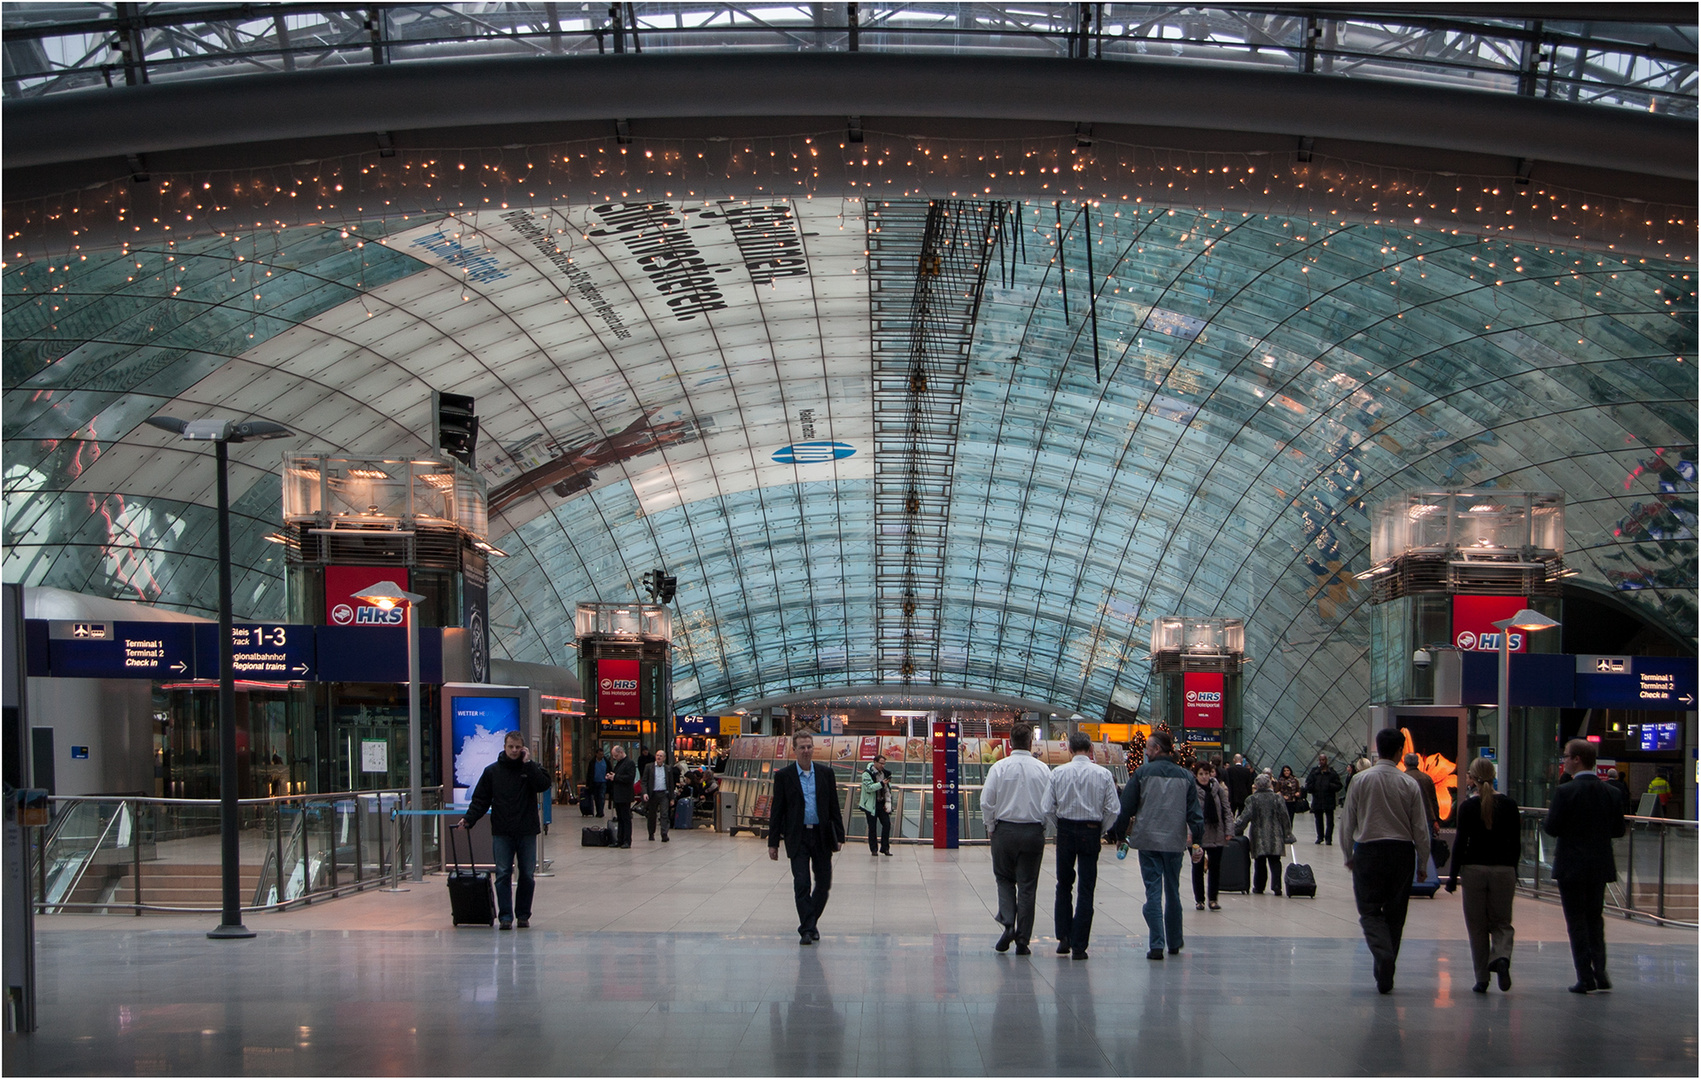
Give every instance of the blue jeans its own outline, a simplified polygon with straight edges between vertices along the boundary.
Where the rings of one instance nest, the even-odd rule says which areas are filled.
[[[1167,946],[1172,952],[1183,947],[1183,919],[1179,881],[1184,853],[1140,850],[1138,854],[1146,898],[1142,910],[1149,929],[1149,949],[1162,949]]]
[[[496,892],[498,903],[498,917],[501,922],[510,922],[517,914],[520,919],[530,919],[534,891],[538,835],[506,835],[492,833],[493,858],[496,868]],[[512,888],[513,866],[517,856],[519,867],[519,882],[517,890]]]

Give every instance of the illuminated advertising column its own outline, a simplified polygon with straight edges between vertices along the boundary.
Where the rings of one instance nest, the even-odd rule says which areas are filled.
[[[960,795],[960,780],[959,725],[954,721],[936,721],[933,726],[933,786],[934,800],[933,845],[936,849],[957,848],[959,839],[959,823],[958,806]]]
[[[1183,725],[1185,729],[1220,731],[1224,726],[1224,675],[1219,672],[1184,672],[1183,677]]]

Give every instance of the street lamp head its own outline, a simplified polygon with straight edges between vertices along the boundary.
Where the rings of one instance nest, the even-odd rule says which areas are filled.
[[[389,610],[403,603],[418,604],[427,598],[422,595],[409,592],[389,579],[375,584],[360,592],[352,594],[354,598],[365,600],[385,610]]]
[[[1516,629],[1531,632],[1555,628],[1561,624],[1534,610],[1524,608],[1508,619],[1495,621],[1493,625],[1501,630]]]
[[[256,420],[238,422],[227,419],[207,419],[187,421],[172,416],[159,416],[146,419],[149,425],[178,434],[188,441],[241,442],[256,439],[270,439],[292,436],[294,432],[282,425],[268,421]]]

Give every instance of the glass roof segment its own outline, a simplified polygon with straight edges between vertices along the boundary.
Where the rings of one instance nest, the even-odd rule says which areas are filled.
[[[8,3],[0,16],[6,59],[6,98],[198,78],[303,72],[351,66],[421,63],[458,58],[577,56],[683,52],[883,52],[941,56],[972,55],[1198,64],[1345,78],[1415,82],[1695,117],[1697,35],[1693,18],[1680,25],[1614,20],[1592,11],[1590,20],[1500,17],[1474,12],[1302,6],[1246,7],[1121,4],[861,3],[853,26],[844,6],[811,4],[750,5],[655,2],[611,6],[538,3],[403,5],[260,5]]]
[[[5,578],[211,611],[211,459],[138,424],[157,412],[257,414],[301,432],[290,449],[381,455],[425,447],[432,388],[474,395],[482,423],[478,459],[492,496],[492,618],[497,656],[570,666],[575,603],[635,598],[641,573],[659,564],[679,578],[675,676],[684,710],[892,680],[880,660],[875,382],[870,357],[885,303],[870,274],[869,216],[859,199],[765,199],[555,205],[227,236],[5,267]],[[1617,255],[1426,229],[1128,201],[1084,205],[1024,199],[1001,210],[963,368],[935,607],[909,628],[926,644],[913,682],[1069,705],[1088,716],[1145,695],[1150,619],[1168,614],[1241,616],[1248,631],[1247,707],[1259,757],[1283,757],[1346,733],[1366,699],[1367,590],[1351,576],[1368,565],[1367,502],[1412,487],[1487,486],[1568,492],[1568,565],[1693,639],[1695,624],[1696,299],[1693,269]],[[278,526],[275,447],[235,447],[241,615],[279,613],[278,567],[260,536]]]

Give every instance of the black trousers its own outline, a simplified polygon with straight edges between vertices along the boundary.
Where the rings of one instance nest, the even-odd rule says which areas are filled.
[[[1220,869],[1224,847],[1205,847],[1205,859],[1192,865],[1192,885],[1196,903],[1216,902],[1219,895]]]
[[[615,815],[616,835],[616,842],[619,847],[630,847],[632,840],[632,813],[633,809],[631,800],[612,802],[612,808]]]
[[[1606,949],[1604,931],[1605,882],[1559,882],[1558,888],[1570,943],[1573,962],[1579,983],[1594,984],[1606,975]]]
[[[1067,942],[1075,951],[1085,951],[1088,946],[1093,917],[1096,880],[1103,829],[1099,821],[1081,821],[1058,819],[1057,824],[1057,879],[1054,919],[1056,935],[1060,943]]]
[[[1318,842],[1331,842],[1335,825],[1335,809],[1331,807],[1326,809],[1321,808],[1314,802],[1312,812],[1316,827],[1316,835]]]
[[[1407,915],[1411,887],[1415,870],[1415,846],[1411,841],[1377,840],[1358,844],[1354,849],[1352,873],[1354,893],[1363,935],[1372,955],[1378,980],[1385,974],[1392,979]]]
[[[606,782],[592,782],[587,785],[587,797],[593,801],[595,816],[601,818],[605,815],[606,792]]]
[[[1281,895],[1283,886],[1281,862],[1282,858],[1280,854],[1268,856],[1261,855],[1256,857],[1253,881],[1253,893],[1261,893],[1265,891],[1267,879],[1273,887],[1275,895]]]
[[[1013,930],[1018,943],[1025,945],[1030,941],[1035,914],[1038,881],[1042,865],[1045,845],[1045,827],[1043,823],[1002,822],[998,824],[991,838],[991,854],[998,899],[997,921]]]
[[[889,811],[882,804],[880,809],[874,813],[863,811],[867,822],[868,842],[871,853],[877,851],[889,852],[892,825]],[[875,832],[878,823],[878,838]]]
[[[813,828],[805,828],[803,841],[796,854],[790,859],[794,888],[794,899],[799,918],[799,933],[808,933],[817,929],[818,920],[826,905],[832,882],[831,845],[826,838],[824,827],[818,826]]]

